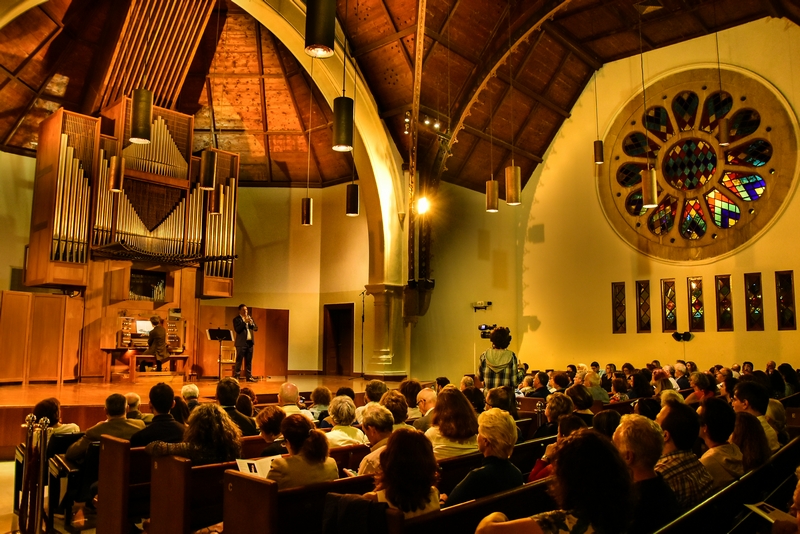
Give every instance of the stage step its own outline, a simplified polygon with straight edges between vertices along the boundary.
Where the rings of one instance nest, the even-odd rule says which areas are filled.
[[[158,371],[150,371],[146,372],[136,372],[136,384],[148,384],[152,385],[162,382],[172,385],[173,389],[182,387],[184,383],[184,375],[181,373],[166,371],[156,372]],[[112,382],[131,382],[131,378],[129,373],[121,373],[117,374],[112,374]]]

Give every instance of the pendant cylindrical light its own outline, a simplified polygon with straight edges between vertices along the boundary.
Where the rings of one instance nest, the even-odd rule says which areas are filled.
[[[200,177],[199,188],[205,190],[214,190],[216,184],[215,180],[216,174],[217,153],[210,150],[204,150],[201,152]]]
[[[152,114],[153,112],[153,93],[147,89],[141,88],[133,91],[132,99],[131,122],[131,133],[130,142],[137,144],[149,144],[151,140]]]
[[[720,146],[725,147],[730,145],[730,139],[729,118],[722,118],[719,122],[719,127],[718,140]]]
[[[343,152],[351,151],[353,148],[353,112],[354,100],[348,97],[342,96],[334,99],[333,137],[333,145],[332,147],[334,151]]]
[[[643,207],[647,209],[658,207],[657,174],[655,168],[650,168],[648,172],[644,173],[643,178],[642,191]]]
[[[122,191],[125,165],[125,159],[117,156],[111,156],[109,164],[109,192],[118,193]]]
[[[506,201],[507,205],[520,205],[521,175],[521,168],[515,165],[512,159],[512,165],[505,168],[506,194]]]
[[[312,226],[312,217],[313,199],[309,197],[304,197],[301,202],[301,226]]]
[[[355,183],[347,184],[346,195],[346,215],[350,217],[355,217],[359,215],[360,206],[359,191],[359,186]]]
[[[494,213],[498,212],[499,198],[499,181],[492,179],[487,181],[486,182],[486,212],[490,213]]]
[[[307,0],[306,5],[305,52],[308,56],[319,58],[327,58],[333,56],[334,52],[335,23],[336,9],[336,0]]]
[[[604,148],[602,140],[599,139],[594,141],[594,160],[595,164],[599,165],[604,163]]]

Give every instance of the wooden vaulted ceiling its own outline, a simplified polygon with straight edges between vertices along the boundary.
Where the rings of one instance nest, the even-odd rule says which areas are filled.
[[[526,182],[592,76],[604,63],[639,54],[640,41],[645,52],[765,17],[784,17],[800,23],[800,0],[662,0],[663,8],[641,16],[633,0],[337,0],[337,17],[348,42],[348,52],[358,64],[400,153],[409,161],[412,142],[416,142],[415,163],[428,184],[440,179],[481,192],[491,172],[499,179],[513,154]],[[195,115],[195,151],[212,146],[241,153],[243,183],[272,186],[302,186],[323,187],[351,179],[352,158],[330,150],[332,110],[294,56],[265,28],[229,0],[52,0],[31,9],[0,30],[0,149],[35,155],[39,122],[59,107],[92,114],[142,83],[154,90],[157,104]],[[415,111],[416,136],[404,134],[406,112]],[[306,136],[312,131],[310,155]],[[422,36],[422,50],[417,49],[418,36]]]

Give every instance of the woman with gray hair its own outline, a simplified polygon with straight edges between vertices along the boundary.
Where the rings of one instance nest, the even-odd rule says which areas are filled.
[[[368,444],[369,441],[365,434],[359,429],[351,426],[355,418],[355,405],[352,399],[345,395],[335,397],[330,403],[329,408],[329,413],[335,426],[326,435],[331,448],[357,444]]]
[[[511,463],[509,459],[515,445],[517,436],[516,424],[512,416],[507,412],[498,408],[493,408],[480,414],[478,418],[478,447],[484,458],[482,467],[473,470],[455,487],[450,496],[446,498],[446,505],[450,506],[497,493],[523,485],[522,475],[518,468]]]

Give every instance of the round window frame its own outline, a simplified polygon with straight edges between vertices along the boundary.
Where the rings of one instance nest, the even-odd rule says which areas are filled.
[[[727,167],[726,150],[716,141],[716,128],[710,133],[700,129],[706,99],[720,90],[720,74],[715,65],[693,67],[664,75],[646,88],[647,100],[643,108],[640,90],[617,113],[604,139],[605,161],[597,175],[597,192],[603,212],[609,224],[623,241],[640,253],[667,263],[710,263],[734,254],[757,241],[780,217],[793,195],[797,184],[800,151],[797,119],[792,108],[780,92],[766,80],[750,71],[732,66],[721,67],[722,90],[732,95],[733,105],[725,117],[731,118],[742,109],[754,109],[761,115],[761,123],[755,131],[730,145],[727,150],[764,138],[772,145],[772,157],[766,165],[752,169],[766,181],[765,193],[757,201],[744,201],[719,183]],[[673,228],[666,235],[656,236],[648,228],[648,222],[655,208],[648,209],[643,216],[630,215],[625,206],[627,196],[642,186],[625,187],[617,182],[617,169],[625,163],[640,163],[645,159],[628,156],[622,149],[623,140],[634,131],[642,132],[660,147],[656,160],[649,159],[658,171],[659,204],[668,193],[679,200]],[[717,156],[717,166],[711,179],[702,187],[684,191],[671,186],[663,176],[663,161],[670,148],[685,137],[711,140]],[[716,227],[704,196],[715,187],[740,207],[740,218],[734,226],[727,229]],[[707,230],[704,236],[696,241],[681,237],[679,230],[686,199],[697,198],[703,207]],[[672,102],[676,95],[686,91],[694,92],[699,99],[695,125],[691,130],[680,131],[672,110]],[[644,111],[655,106],[665,107],[672,124],[674,134],[663,141],[645,129],[643,123]]]

